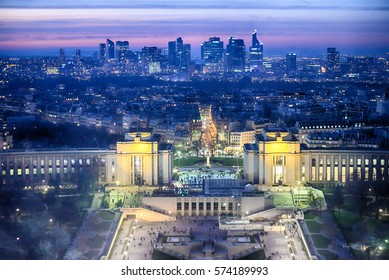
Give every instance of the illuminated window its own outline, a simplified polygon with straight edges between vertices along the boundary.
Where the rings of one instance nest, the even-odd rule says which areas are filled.
[[[45,174],[45,170],[46,169],[42,168],[41,167],[40,174]]]
[[[30,171],[27,167],[25,170],[25,174],[28,175],[30,174]]]
[[[14,169],[10,169],[10,171],[9,171],[11,176],[15,175],[14,174]]]
[[[19,168],[17,170],[17,175],[20,176],[22,175],[22,170],[23,169]]]
[[[369,166],[365,167],[365,175],[364,173],[365,177],[365,181],[368,181],[369,179],[369,167],[367,167]]]
[[[51,166],[53,162],[52,159],[49,159],[48,161],[48,165]]]
[[[51,168],[48,168],[48,174],[53,174],[53,168],[49,167]]]
[[[332,167],[328,166],[326,168],[326,180],[329,181],[331,180],[331,168]]]
[[[313,170],[311,170],[312,180],[315,181],[316,181],[316,167],[314,166],[313,165],[311,169]]]
[[[324,170],[323,166],[319,166],[319,181],[323,181],[323,174]]]
[[[221,210],[224,211],[226,210],[227,203],[226,202],[222,202],[221,205]]]
[[[89,166],[91,162],[90,159],[86,159],[85,161],[87,166]]]
[[[366,158],[365,161],[365,166],[368,166],[370,162],[368,158]]]
[[[363,159],[359,158],[357,160],[357,165],[361,166],[360,165],[362,164],[362,160]]]
[[[45,165],[45,162],[42,158],[40,161],[40,165],[43,166]]]
[[[343,166],[341,168],[341,176],[342,180],[341,178],[342,183],[345,183],[346,181],[346,168],[347,167]]]
[[[57,169],[56,167],[56,173],[59,174],[61,173],[60,170],[59,166]]]
[[[56,166],[60,166],[60,159],[56,159]]]
[[[63,160],[63,165],[66,166],[68,165],[68,160],[66,159]]]
[[[354,180],[354,175],[355,177],[354,172],[354,167],[352,166],[350,166],[349,171],[349,180],[352,181]]]
[[[336,166],[334,169],[334,181],[339,181],[339,168]]]

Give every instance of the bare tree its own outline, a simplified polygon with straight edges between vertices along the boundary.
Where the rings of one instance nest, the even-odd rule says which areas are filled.
[[[50,240],[43,240],[39,242],[38,247],[41,252],[44,259],[47,260],[52,259],[53,257],[53,245]]]
[[[68,251],[64,257],[65,260],[84,260],[86,259],[84,255],[79,251],[78,250],[73,248]]]

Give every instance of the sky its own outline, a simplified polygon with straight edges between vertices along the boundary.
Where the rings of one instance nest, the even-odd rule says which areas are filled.
[[[97,51],[99,43],[104,43],[107,37],[113,40],[129,40],[131,50],[140,50],[142,46],[167,47],[167,42],[181,36],[185,43],[192,43],[192,56],[199,56],[201,43],[210,37],[219,36],[226,46],[229,36],[244,39],[247,50],[251,43],[251,32],[258,29],[258,38],[264,43],[264,55],[282,55],[288,52],[294,52],[309,55],[319,55],[325,52],[327,47],[337,47],[341,53],[362,54],[389,53],[389,1],[385,0],[289,0],[272,1],[266,0],[198,0],[194,1],[182,0],[68,0],[64,1],[52,0],[0,0],[0,55],[25,54],[48,54],[52,52],[58,53],[58,48],[64,48],[68,52],[77,48],[86,52]]]

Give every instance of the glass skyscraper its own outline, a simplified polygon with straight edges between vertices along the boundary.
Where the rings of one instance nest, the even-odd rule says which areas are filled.
[[[258,40],[257,37],[257,32],[256,29],[252,35],[252,45],[249,50],[249,59],[250,71],[262,71],[263,67],[263,43]]]
[[[114,42],[108,39],[106,40],[107,44],[107,59],[113,59],[115,58],[114,43]]]

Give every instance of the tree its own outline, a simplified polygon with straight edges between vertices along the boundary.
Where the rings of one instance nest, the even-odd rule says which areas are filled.
[[[64,223],[69,223],[73,222],[78,221],[78,220],[80,216],[77,208],[73,200],[70,201],[66,200],[62,202],[62,206],[55,211],[55,216],[58,221],[60,226]]]
[[[339,209],[338,210],[340,213],[340,208],[343,206],[344,202],[344,197],[342,191],[342,189],[340,185],[337,185],[334,190],[333,197],[335,207]]]
[[[63,253],[69,247],[70,243],[70,236],[68,232],[62,228],[61,229],[58,225],[52,229],[52,230],[50,234],[50,239],[53,246],[53,250],[55,258],[56,259],[58,259],[62,252]]]
[[[121,208],[123,206],[123,202],[122,199],[120,199],[115,203],[115,207],[117,208]]]
[[[53,258],[53,246],[50,240],[43,240],[39,242],[38,247],[42,255],[45,260],[48,260]]]
[[[74,249],[71,249],[65,254],[64,259],[67,260],[84,260],[86,259],[84,255],[79,251],[78,250],[73,248]]]

